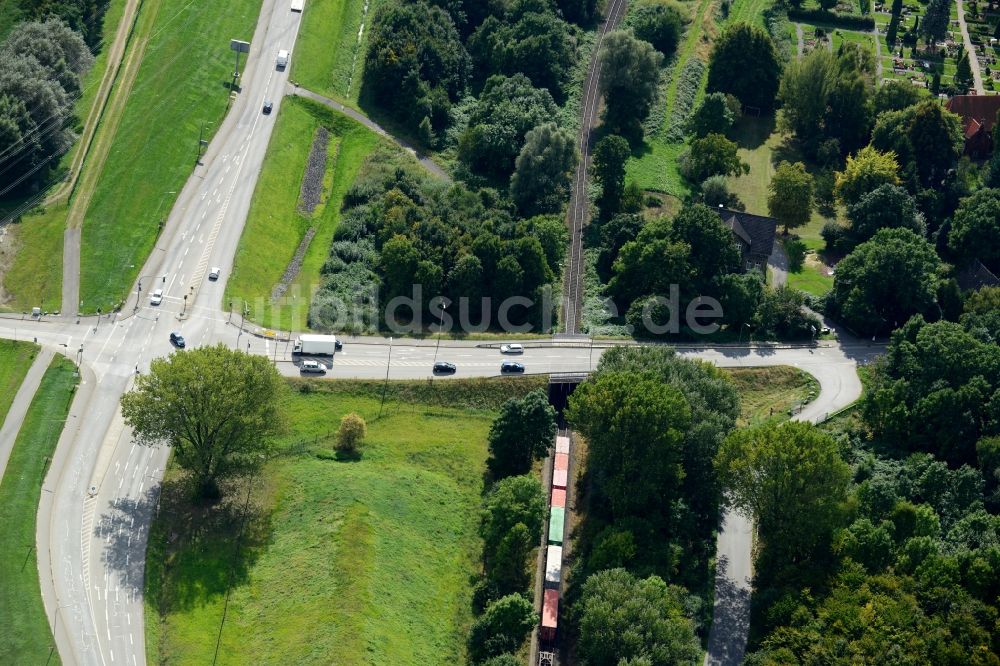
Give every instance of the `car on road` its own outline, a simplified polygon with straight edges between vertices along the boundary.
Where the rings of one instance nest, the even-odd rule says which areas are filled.
[[[160,305],[162,303],[163,295],[163,289],[156,289],[151,293],[150,297],[150,301],[151,305],[156,306]]]
[[[288,50],[282,49],[278,51],[276,62],[276,66],[278,70],[284,70],[287,66],[289,62],[289,57],[290,55]]]
[[[434,363],[433,368],[433,374],[454,374],[457,369],[456,365],[452,363],[444,361],[439,361]]]
[[[503,361],[500,367],[501,374],[522,373],[525,371],[525,366],[521,363],[513,361]]]
[[[501,353],[506,354],[520,354],[524,353],[524,348],[522,344],[518,343],[511,343],[507,344],[501,344],[500,349]]]
[[[262,110],[263,114],[268,115],[272,112],[273,108],[273,102],[269,100],[264,102]]]
[[[343,348],[343,343],[341,339],[337,338],[335,342],[335,350],[340,352]]]
[[[176,347],[180,349],[185,348],[186,344],[184,337],[178,332],[171,332],[169,338],[171,343]]]
[[[318,361],[312,360],[304,360],[299,367],[301,373],[317,373],[321,374],[326,372],[326,366]]]
[[[214,281],[218,280],[221,274],[221,267],[212,267],[208,275],[209,281]]]

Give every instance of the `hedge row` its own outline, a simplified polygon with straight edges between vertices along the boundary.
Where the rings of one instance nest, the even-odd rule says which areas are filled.
[[[874,30],[875,26],[874,18],[870,16],[859,16],[818,9],[801,9],[789,8],[787,13],[790,20],[802,22],[822,23],[853,30]]]
[[[683,141],[686,133],[687,120],[694,106],[704,73],[707,66],[705,62],[696,57],[692,57],[685,64],[680,73],[670,117],[665,133],[665,139],[669,142],[678,143]]]

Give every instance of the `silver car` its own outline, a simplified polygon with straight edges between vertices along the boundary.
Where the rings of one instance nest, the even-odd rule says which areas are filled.
[[[150,301],[151,305],[156,306],[160,305],[162,303],[163,295],[163,289],[156,289],[151,293],[150,297]]]

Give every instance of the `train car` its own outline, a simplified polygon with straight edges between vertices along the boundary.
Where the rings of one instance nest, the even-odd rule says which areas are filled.
[[[561,507],[552,507],[550,511],[549,531],[548,540],[549,544],[562,546],[563,542],[563,536],[565,516],[565,509]]]
[[[554,470],[560,470],[568,472],[569,462],[569,458],[568,454],[564,453],[556,453],[554,461]]]
[[[565,436],[557,436],[555,448],[557,453],[569,454],[569,438]]]
[[[551,497],[551,507],[565,508],[566,504],[566,489],[554,488],[553,487]]]
[[[553,472],[552,487],[564,490],[567,488],[568,475],[568,471],[555,469]]]
[[[548,588],[543,591],[543,601],[541,621],[541,629],[540,634],[541,640],[550,642],[555,640],[558,626],[559,591],[556,589]]]
[[[554,545],[547,546],[545,574],[545,586],[558,588],[561,581],[562,555],[562,547]]]

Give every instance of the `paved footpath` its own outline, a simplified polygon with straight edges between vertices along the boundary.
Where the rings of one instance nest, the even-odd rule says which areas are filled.
[[[32,365],[21,383],[0,430],[0,480],[2,480],[6,465],[12,451],[16,439],[33,398],[48,367],[54,355],[53,351],[44,348],[37,355]]]

